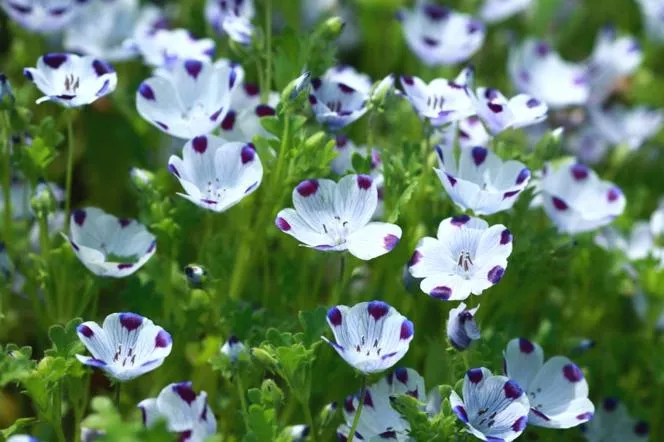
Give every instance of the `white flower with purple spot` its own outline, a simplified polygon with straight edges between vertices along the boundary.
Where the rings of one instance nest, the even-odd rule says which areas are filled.
[[[136,94],[136,104],[138,112],[143,118],[164,132],[177,138],[190,139],[200,135],[209,134],[221,124],[230,108],[232,95],[243,79],[244,71],[240,66],[230,64],[224,60],[214,63],[208,61],[188,59],[176,62],[171,74],[155,76],[143,81]]]
[[[402,9],[399,13],[398,17],[401,22],[405,38],[409,47],[422,62],[429,66],[458,64],[467,60],[480,49],[484,41],[486,30],[483,23],[467,14],[461,13],[433,3],[429,3],[419,0],[413,10]]]
[[[136,378],[161,366],[167,356],[171,353],[172,345],[171,335],[162,328],[156,325],[149,319],[134,313],[113,313],[106,317],[101,328],[96,322],[85,322],[77,327],[77,335],[92,356],[76,355],[77,359],[84,364],[102,370],[108,376],[117,381],[124,382]]]
[[[357,71],[354,67],[347,65],[339,65],[329,68],[324,74],[323,79],[333,82],[342,83],[352,88],[357,91],[368,94],[371,91],[373,83],[370,77],[366,74]]]
[[[583,165],[576,163],[574,159],[566,159],[556,164],[548,163],[542,171],[542,177],[538,182],[542,204],[545,212],[562,233],[574,234],[594,230],[609,224],[624,211],[626,201],[622,191],[611,182],[601,180],[594,171]]]
[[[420,118],[429,120],[433,126],[439,126],[475,115],[476,111],[468,89],[468,83],[473,74],[473,68],[464,68],[454,81],[439,78],[433,80],[428,84],[417,77],[403,76],[400,79],[402,87],[408,99]]]
[[[423,278],[419,286],[423,292],[437,299],[447,301],[465,300],[471,294],[480,295],[485,290],[500,282],[507,268],[507,260],[512,251],[512,235],[506,227],[500,224],[489,227],[488,223],[481,219],[462,215],[443,220],[438,227],[437,238],[427,237],[420,240],[409,262],[409,271],[414,278]]]
[[[637,0],[640,6],[644,24],[648,36],[652,41],[661,43],[664,42],[664,0]]]
[[[310,179],[299,183],[293,191],[292,198],[294,207],[281,210],[276,217],[275,224],[283,232],[294,237],[305,246],[324,251],[342,252],[347,251],[361,260],[369,260],[390,252],[398,243],[403,232],[398,225],[380,222],[370,222],[376,211],[378,200],[378,192],[376,182],[368,175],[347,175],[337,183],[327,179]]]
[[[157,397],[143,400],[138,405],[142,413],[144,425],[150,427],[159,421],[166,421],[168,430],[179,435],[179,442],[202,442],[215,433],[217,428],[216,418],[208,404],[206,392],[197,393],[193,390],[191,382],[181,382],[167,385],[161,391]]]
[[[170,70],[177,65],[179,60],[187,60],[210,61],[214,53],[215,45],[214,40],[207,38],[201,39],[197,39],[186,29],[159,29],[146,36],[140,36],[127,42],[127,45],[135,47],[140,53],[145,63],[152,67]]]
[[[451,407],[457,418],[465,424],[468,432],[481,440],[489,442],[511,442],[522,434],[528,421],[529,401],[527,396],[517,382],[504,376],[492,375],[491,371],[485,368],[475,368],[467,371],[463,383],[463,399],[453,390],[449,398]]]
[[[591,91],[589,99],[589,104],[600,104],[611,94],[620,79],[633,73],[643,61],[643,54],[640,46],[636,38],[629,36],[619,37],[613,27],[605,27],[599,31],[593,51],[587,61]]]
[[[62,30],[75,18],[85,4],[87,0],[0,0],[0,5],[10,18],[21,26],[32,32],[41,33],[53,33]]]
[[[149,232],[146,227],[134,220],[128,219],[120,219],[94,207],[90,207],[83,209],[78,209],[72,212],[70,226],[70,236],[63,235],[68,241],[77,257],[85,267],[95,274],[100,276],[120,278],[129,276],[142,267],[156,253],[156,237]]]
[[[410,425],[391,405],[391,398],[403,395],[408,395],[420,401],[426,401],[426,394],[424,380],[414,369],[400,367],[366,388],[364,396],[361,400],[358,393],[345,398],[343,410],[345,424],[340,425],[337,430],[337,437],[339,441],[346,441],[350,435],[350,431],[360,400],[364,401],[363,406],[359,419],[359,423],[354,436],[354,440],[395,440],[404,441],[411,440],[409,437]]]
[[[596,235],[594,239],[597,245],[607,250],[616,250],[621,252],[630,260],[640,260],[648,257],[653,250],[655,245],[655,238],[651,230],[650,223],[641,221],[634,223],[629,236],[623,235],[614,228],[610,226],[603,228],[601,232]]]
[[[594,405],[588,398],[588,385],[580,368],[567,358],[562,356],[555,356],[544,363],[543,350],[539,345],[523,338],[518,338],[509,342],[504,354],[505,367],[506,375],[515,381],[526,391],[530,404],[530,411],[527,424],[541,427],[562,429],[574,427],[588,421],[593,417]]]
[[[525,93],[542,101],[554,110],[568,106],[585,104],[590,94],[590,87],[587,70],[583,64],[564,61],[546,42],[528,39],[519,46],[511,49],[508,60],[508,71],[512,81],[518,91]]]
[[[525,94],[520,94],[508,100],[498,89],[479,87],[475,94],[471,94],[477,114],[483,121],[491,133],[495,135],[509,128],[519,128],[540,123],[546,119],[548,108],[546,104],[537,99]]]
[[[222,121],[220,126],[221,130],[220,135],[225,139],[229,141],[235,141],[250,142],[256,136],[260,136],[266,138],[274,138],[274,135],[263,128],[260,122],[262,118],[276,115],[276,108],[279,102],[279,94],[270,91],[267,103],[261,102],[260,92],[256,84],[246,83],[234,91],[231,98],[230,108]]]
[[[179,181],[185,192],[178,195],[205,209],[217,212],[223,212],[240,202],[244,197],[254,192],[261,183],[263,174],[263,166],[252,144],[236,142],[228,142],[218,137],[202,135],[194,138],[186,143],[182,151],[182,158],[174,155],[170,157],[168,165],[169,170]]]
[[[507,19],[527,9],[531,4],[533,0],[485,0],[480,10],[480,16],[486,23],[496,23]]]
[[[630,109],[617,105],[607,109],[596,107],[589,107],[589,114],[593,126],[601,137],[608,142],[614,145],[624,144],[632,150],[635,150],[641,147],[645,141],[655,136],[661,129],[664,122],[664,111],[660,110],[653,110],[643,106],[638,106]]]
[[[320,124],[324,125],[330,130],[336,131],[354,122],[365,114],[368,109],[367,105],[370,98],[368,92],[359,91],[343,83],[330,80],[324,77],[322,78],[315,78],[311,80],[311,87],[309,98],[309,102],[317,120]]]
[[[253,26],[251,22],[255,14],[255,10],[253,0],[207,0],[205,8],[205,17],[208,22],[218,33],[228,35],[231,40],[244,45],[248,45],[251,41],[253,33]]]
[[[529,170],[523,163],[513,160],[503,161],[492,151],[484,147],[478,146],[459,150],[457,159],[457,149],[449,145],[439,145],[435,147],[439,162],[439,168],[435,170],[445,190],[459,208],[466,210],[471,210],[477,215],[488,215],[510,209],[516,201],[518,196],[527,186],[531,175]]]
[[[391,367],[399,361],[407,352],[414,335],[414,327],[412,322],[402,315],[394,308],[382,301],[360,302],[352,307],[341,305],[330,308],[327,314],[327,321],[334,336],[335,342],[330,341],[326,337],[322,337],[350,366],[365,374],[381,372]]]
[[[246,352],[246,347],[236,336],[232,335],[228,339],[222,346],[220,349],[220,352],[228,357],[232,363],[237,362],[240,357],[240,355]]]
[[[480,339],[480,331],[475,322],[475,315],[480,306],[468,310],[466,304],[462,302],[458,307],[451,309],[448,316],[447,329],[447,335],[449,340],[453,347],[460,351],[465,350],[471,345],[472,341]]]
[[[602,406],[597,409],[592,419],[587,423],[583,424],[581,428],[584,438],[590,442],[605,442],[609,441],[624,442],[648,442],[650,430],[648,423],[644,421],[635,419],[630,416],[627,409],[624,404],[614,397],[607,397],[602,402]]]
[[[24,68],[24,76],[34,83],[44,96],[35,101],[39,104],[48,101],[53,101],[63,106],[72,108],[89,104],[114,91],[117,84],[117,75],[113,67],[104,61],[90,56],[82,56],[66,53],[49,53],[38,59],[36,68]]]

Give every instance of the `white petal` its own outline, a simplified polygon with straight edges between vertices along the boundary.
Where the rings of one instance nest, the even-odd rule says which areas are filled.
[[[505,374],[516,381],[524,389],[529,390],[532,382],[535,378],[543,364],[543,350],[538,344],[523,338],[510,340],[504,353]]]
[[[335,212],[344,220],[348,222],[348,229],[352,232],[365,226],[371,219],[375,212],[378,199],[377,187],[372,178],[366,175],[347,175],[338,182],[336,189],[334,205],[335,205]]]
[[[387,253],[393,249],[398,243],[402,235],[402,231],[400,227],[393,224],[378,222],[372,222],[349,236],[347,242],[347,246],[350,253],[362,260],[369,260]]]

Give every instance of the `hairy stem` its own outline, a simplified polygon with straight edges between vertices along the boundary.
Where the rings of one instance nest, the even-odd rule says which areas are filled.
[[[359,396],[359,403],[353,421],[348,438],[348,442],[352,442],[354,438],[356,430],[359,425],[360,418],[363,407],[364,401],[364,397],[366,393],[367,383],[367,376],[363,376],[362,384]]]

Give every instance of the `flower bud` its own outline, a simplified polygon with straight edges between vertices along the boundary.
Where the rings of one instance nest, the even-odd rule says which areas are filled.
[[[189,285],[194,288],[199,288],[203,286],[207,281],[207,271],[204,267],[194,264],[189,264],[184,268],[184,272],[187,278]]]
[[[48,216],[48,214],[53,212],[57,205],[57,201],[51,186],[45,182],[40,180],[40,181],[35,188],[31,201],[31,208],[35,215],[40,218]]]
[[[134,186],[139,190],[145,190],[149,188],[154,180],[154,174],[148,170],[132,167],[130,170],[130,178]]]
[[[337,405],[336,401],[334,401],[329,403],[321,410],[320,414],[320,418],[321,426],[326,426],[332,422],[336,414],[337,409]]]
[[[10,109],[14,106],[15,98],[13,94],[12,88],[10,84],[6,75],[0,72],[0,109]]]
[[[379,107],[382,106],[386,98],[393,89],[394,83],[394,74],[389,74],[374,87],[371,93],[371,101],[374,105]]]
[[[295,79],[290,82],[283,91],[281,95],[281,101],[286,102],[294,100],[299,94],[299,93],[309,85],[310,72],[306,72],[301,75]]]
[[[335,16],[329,18],[324,22],[316,29],[316,33],[318,37],[328,41],[334,40],[338,38],[341,34],[346,24],[344,20],[340,17]]]
[[[236,336],[232,335],[228,339],[223,345],[220,350],[221,353],[229,357],[232,363],[236,363],[240,356],[240,355],[246,351],[246,348],[242,342],[240,342]]]
[[[474,317],[479,306],[469,310],[466,308],[466,304],[462,302],[457,308],[450,310],[447,325],[447,333],[449,340],[453,347],[460,351],[465,350],[469,347],[473,340],[477,340],[480,336],[480,332],[475,322]]]

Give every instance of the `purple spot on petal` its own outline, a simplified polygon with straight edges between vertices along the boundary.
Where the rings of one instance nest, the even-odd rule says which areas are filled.
[[[408,372],[404,367],[400,367],[395,370],[395,375],[398,380],[403,384],[407,384],[408,380]]]
[[[532,353],[535,349],[535,348],[534,344],[530,341],[524,338],[519,338],[519,347],[521,352],[527,354],[528,354]]]
[[[62,64],[66,62],[67,58],[68,58],[66,54],[58,53],[51,53],[43,56],[43,60],[45,64],[54,69],[58,69]]]
[[[180,178],[180,175],[177,169],[173,164],[169,163],[168,166],[168,170],[177,177]]]
[[[153,101],[155,100],[155,96],[154,91],[148,84],[144,82],[139,87],[139,93],[144,99]]]
[[[344,409],[349,413],[351,413],[355,411],[355,408],[353,402],[353,396],[350,396],[350,395],[346,397],[344,401]]]
[[[525,182],[530,176],[530,172],[528,168],[523,168],[519,173],[516,180],[516,184],[519,185]]]
[[[585,165],[579,164],[574,164],[570,169],[570,171],[573,177],[576,181],[580,181],[584,180],[589,176],[589,172],[587,167]]]
[[[477,368],[467,370],[466,375],[471,382],[476,384],[482,381],[483,377],[483,373],[481,369]]]
[[[167,348],[170,344],[171,346],[172,339],[169,333],[162,329],[158,333],[155,338],[155,347],[158,348]]]
[[[315,90],[319,89],[322,83],[320,79],[319,78],[315,78],[311,80],[311,84],[312,86]]]
[[[184,64],[185,69],[187,72],[192,78],[197,79],[202,70],[203,66],[202,62],[198,60],[186,60]]]
[[[634,427],[634,431],[637,435],[644,436],[645,436],[649,434],[649,426],[647,422],[643,421],[639,421]]]
[[[501,234],[500,244],[503,245],[507,244],[512,241],[512,237],[511,233],[508,229],[504,229]]]
[[[210,121],[216,122],[216,121],[223,111],[224,109],[223,105],[221,108],[220,108],[210,116]]]
[[[236,118],[236,114],[235,111],[230,110],[226,115],[223,120],[221,124],[221,128],[226,131],[229,131],[233,129],[235,122]]]
[[[504,384],[503,389],[506,397],[510,399],[517,399],[523,394],[523,390],[521,388],[514,380],[509,380]]]
[[[415,265],[420,261],[423,256],[421,252],[417,250],[415,250],[410,259],[408,263],[409,266],[411,267]]]
[[[459,227],[466,224],[466,223],[470,221],[470,217],[469,216],[464,214],[465,215],[460,215],[452,217],[451,220],[451,224],[456,226]]]
[[[451,297],[452,293],[452,289],[450,287],[444,286],[438,286],[433,288],[429,294],[431,296],[437,299],[442,300],[447,300]]]
[[[179,395],[181,399],[185,401],[190,406],[196,399],[197,395],[193,390],[189,381],[185,383],[174,384],[172,388],[175,393]]]
[[[78,209],[74,211],[72,215],[76,224],[82,227],[84,223],[87,215],[84,209]]]
[[[377,321],[384,317],[389,312],[390,306],[382,301],[370,301],[367,308],[369,314]]]
[[[530,98],[526,103],[526,106],[531,109],[537,107],[541,105],[541,102],[538,100],[534,98]]]
[[[169,126],[162,122],[158,121],[154,121],[154,123],[162,129],[166,131],[170,130],[169,129]]]
[[[89,327],[86,325],[84,325],[83,324],[78,326],[77,331],[81,334],[87,338],[91,338],[94,334],[93,330]]]
[[[275,109],[268,105],[262,104],[259,105],[255,107],[255,114],[260,118],[268,116],[274,116],[276,113]]]
[[[497,284],[502,278],[504,274],[504,268],[498,265],[496,266],[495,266],[488,272],[487,277],[490,282],[494,284]]]
[[[499,104],[490,102],[489,103],[488,101],[487,106],[491,111],[495,113],[499,113],[503,111],[503,106]]]
[[[550,418],[547,416],[542,412],[535,408],[532,408],[530,409],[531,413],[532,413],[536,415],[542,419],[546,421],[550,421]]]
[[[23,73],[24,77],[28,79],[30,81],[34,81],[33,75],[29,69],[25,68],[23,71]]]
[[[126,227],[130,224],[132,220],[130,219],[122,218],[124,219],[119,219],[118,221],[122,229]]]
[[[483,29],[483,26],[481,22],[474,20],[472,20],[468,22],[467,27],[467,31],[469,34],[473,34]]]
[[[573,383],[580,382],[584,377],[582,372],[579,367],[574,364],[568,364],[563,367],[563,374],[567,380]]]
[[[365,406],[369,406],[373,408],[374,406],[373,400],[369,390],[365,390],[364,397],[363,401]]]
[[[586,412],[576,416],[576,419],[582,421],[588,421],[592,419],[593,415],[593,413],[591,412]]]
[[[454,186],[457,182],[457,180],[455,178],[448,174],[446,174],[446,176],[451,186]]]
[[[488,150],[486,148],[477,146],[479,147],[476,147],[472,148],[471,154],[474,162],[476,166],[480,166],[485,160],[488,154]]]
[[[426,4],[423,8],[424,13],[432,20],[437,21],[445,19],[449,16],[449,10],[446,8],[438,5],[432,4]]]
[[[242,164],[246,164],[254,160],[256,154],[252,144],[247,144],[242,148],[241,153],[241,160]]]
[[[97,76],[100,76],[114,72],[114,70],[109,64],[104,61],[96,59],[92,62],[93,69],[94,69]]]
[[[414,327],[413,323],[409,320],[404,320],[401,326],[400,333],[400,339],[402,340],[406,340],[412,337],[414,333]]]
[[[455,414],[462,422],[467,423],[469,422],[468,416],[466,411],[464,407],[459,405],[454,408],[453,411]]]
[[[194,150],[195,151],[200,154],[203,154],[207,149],[208,145],[208,141],[207,137],[203,135],[204,136],[199,136],[195,137],[192,141],[192,146]]]
[[[275,223],[276,225],[280,230],[285,232],[290,230],[291,226],[285,219],[281,217],[277,217]]]
[[[618,399],[614,397],[608,397],[604,399],[603,403],[603,407],[606,411],[610,412],[614,411],[617,407],[619,403]]]
[[[401,78],[403,82],[410,86],[414,85],[414,81],[412,76],[402,76]]]
[[[511,427],[513,431],[517,432],[521,432],[525,429],[527,422],[527,416],[521,416],[513,423]]]
[[[333,307],[329,309],[327,313],[327,317],[330,322],[333,326],[340,326],[342,322],[342,314],[340,310],[336,307]]]
[[[360,189],[366,190],[370,188],[372,184],[372,178],[366,175],[358,175],[357,178],[357,183]]]
[[[555,208],[560,211],[564,211],[568,209],[568,205],[561,199],[556,197],[552,197],[552,203]]]
[[[340,90],[344,93],[347,94],[351,94],[355,92],[355,89],[352,88],[343,83],[338,83],[337,85]]]
[[[308,197],[316,193],[319,187],[318,181],[314,179],[310,179],[301,182],[296,188],[296,190],[300,195],[304,197]]]
[[[621,193],[620,189],[614,187],[609,190],[607,194],[607,198],[609,202],[614,202],[619,199],[622,193]]]
[[[389,234],[384,237],[384,248],[389,251],[393,250],[396,246],[398,243],[400,239],[396,236],[392,234]]]
[[[435,39],[433,39],[429,37],[423,37],[422,40],[422,42],[426,45],[430,47],[435,47],[439,45],[439,41]]]
[[[131,332],[139,328],[142,324],[144,319],[142,316],[132,313],[120,313],[119,317],[120,323],[124,328]]]
[[[546,56],[550,51],[550,47],[547,43],[543,42],[538,42],[535,48],[537,55],[542,56]]]
[[[244,83],[243,87],[245,91],[248,96],[257,96],[260,92],[258,85],[254,83]]]

